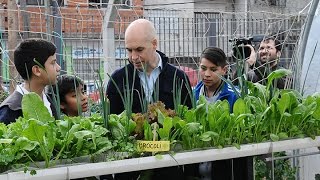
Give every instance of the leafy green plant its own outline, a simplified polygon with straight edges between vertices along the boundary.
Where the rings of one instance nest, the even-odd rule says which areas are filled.
[[[113,83],[117,90],[120,95],[125,110],[126,116],[124,116],[126,119],[126,123],[124,127],[125,127],[126,131],[125,135],[129,135],[130,133],[130,122],[132,114],[133,97],[134,93],[134,79],[129,79],[128,68],[129,67],[125,66],[125,80],[123,86],[123,91],[120,90],[118,86],[112,77],[108,74],[108,75],[110,79],[111,83]],[[132,77],[134,78],[136,74],[136,70],[134,67],[134,72]],[[130,136],[126,136],[126,141],[129,141]],[[133,86],[130,86],[130,82],[133,82],[132,85]],[[122,93],[123,92],[123,95]],[[143,107],[142,108],[143,110]]]
[[[126,152],[126,157],[131,157],[138,154],[135,145],[136,139],[153,140],[169,140],[174,151],[203,148],[222,148],[228,146],[239,148],[241,144],[268,141],[276,141],[284,139],[309,136],[313,138],[320,134],[320,98],[319,94],[303,97],[294,90],[288,90],[270,89],[272,80],[287,75],[288,71],[275,71],[268,79],[269,84],[265,86],[255,83],[247,82],[248,94],[239,98],[235,103],[231,112],[229,104],[226,100],[211,104],[201,95],[196,108],[188,109],[180,104],[177,108],[181,108],[182,116],[164,108],[160,103],[149,105],[145,114],[129,112],[125,111],[119,115],[110,114],[107,122],[103,114],[93,114],[89,117],[66,117],[60,120],[54,120],[47,111],[38,95],[31,93],[25,96],[22,103],[24,117],[7,126],[0,124],[0,152],[5,155],[0,157],[0,167],[3,171],[17,166],[24,167],[30,164],[41,167],[39,161],[45,161],[45,167],[49,167],[58,163],[60,159],[71,158],[82,156],[93,156],[108,152],[108,159],[119,159],[124,158],[115,156],[119,152]],[[129,100],[125,102],[130,104],[133,91],[129,89],[130,94],[126,94]]]
[[[178,117],[183,118],[188,109],[189,108],[183,105],[184,104],[187,102],[188,98],[190,98],[192,108],[196,108],[196,100],[194,97],[194,92],[192,91],[190,83],[188,78],[186,74],[184,74],[184,78],[182,79],[178,78],[176,75],[177,71],[176,70],[174,74],[173,85],[173,98],[174,110]],[[188,96],[186,97],[182,97],[182,91],[184,87],[186,88]]]
[[[14,166],[18,164],[29,164],[30,161],[35,167],[41,167],[37,161],[44,161],[44,167],[49,167],[55,165],[59,159],[70,158],[89,155],[94,156],[107,151],[113,148],[113,144],[108,138],[109,131],[102,126],[103,122],[101,117],[94,116],[89,118],[77,117],[65,117],[65,120],[59,120],[55,121],[51,116],[38,95],[34,93],[30,93],[23,96],[22,107],[24,117],[19,118],[16,122],[6,126],[4,124],[0,124],[0,138],[2,143],[0,143],[0,150],[1,154],[6,154],[6,156],[1,156],[0,161],[0,165],[1,169],[6,169]]]
[[[0,90],[0,103],[2,103],[9,95],[7,92]]]
[[[248,83],[246,75],[247,72],[246,71],[247,67],[245,66],[248,66],[246,62],[246,58],[244,56],[245,54],[244,49],[246,48],[240,48],[240,46],[238,46],[236,41],[233,41],[232,44],[234,52],[235,66],[235,73],[231,76],[235,76],[231,79],[234,79],[240,90],[240,94],[235,91],[234,92],[238,95],[236,96],[244,98],[248,93],[249,88],[248,87]],[[223,77],[222,78],[223,80],[233,87],[234,87],[233,83],[229,80],[228,80]]]
[[[108,99],[105,95],[105,91],[103,87],[104,87],[103,81],[101,76],[98,71],[97,73],[99,78],[96,84],[98,88],[100,100],[100,105],[101,109],[100,113],[101,113],[104,120],[104,127],[108,129],[108,124],[110,112],[110,103]]]
[[[274,176],[272,173],[271,167],[270,167],[266,164],[269,162],[265,162],[257,157],[254,159],[255,165],[255,179],[264,179],[269,180],[274,179],[272,178],[279,180],[294,180],[296,179],[295,175],[298,169],[294,167],[291,166],[291,163],[289,159],[283,159],[275,160],[274,163]],[[275,153],[275,157],[280,157],[285,155],[285,152],[278,152],[280,153]],[[271,164],[272,162],[268,163]]]
[[[54,119],[43,104],[41,107],[42,101],[39,96],[35,93],[31,92],[31,93],[24,95],[22,101],[22,107],[24,118],[28,119],[26,127],[22,132],[22,136],[25,137],[32,142],[36,143],[39,147],[41,156],[45,161],[45,167],[49,167],[49,163],[52,156],[53,150],[56,142],[56,138],[55,132],[51,125],[53,123]],[[40,104],[38,108],[34,108],[34,104]]]
[[[183,83],[178,80],[176,75],[177,71],[175,71],[173,82],[173,97],[174,109],[179,116],[181,117],[183,112],[179,111],[183,109],[179,108],[179,104],[180,106],[182,102],[181,96]]]
[[[104,126],[101,122],[102,120],[97,121],[97,118],[67,117],[63,121],[61,120],[56,122],[58,129],[58,134],[57,136],[59,140],[59,145],[56,150],[60,149],[61,155],[57,156],[63,156],[63,158],[69,158],[88,155],[96,155],[106,151],[112,148],[112,143],[106,135],[110,132],[104,128]]]
[[[192,123],[188,123],[183,126],[182,129],[181,139],[183,143],[183,149],[189,150],[192,149],[199,147],[201,147],[200,134],[202,127],[200,123],[194,122],[190,122]]]

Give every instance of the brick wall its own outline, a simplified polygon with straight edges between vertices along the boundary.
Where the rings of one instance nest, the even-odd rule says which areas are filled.
[[[62,32],[67,33],[101,33],[103,20],[103,10],[96,8],[89,8],[87,0],[74,0],[72,1],[67,1],[67,6],[59,8],[62,18]],[[47,16],[44,6],[27,6],[25,11],[23,11],[20,8],[18,12],[19,28],[21,32],[27,27],[28,32],[37,33],[46,33],[47,29],[47,24],[50,24],[50,29],[54,29],[54,17],[50,14],[52,14],[52,8]],[[116,18],[116,23],[118,28],[115,32],[124,32],[127,24],[126,19],[134,16],[138,17],[143,15],[143,0],[133,0],[133,7],[129,9],[118,9],[118,13],[119,17]],[[7,24],[7,13],[5,9],[0,12],[3,17],[3,24],[6,30],[8,29]],[[24,24],[23,16],[27,15],[28,19],[28,24]],[[46,23],[46,18],[50,20],[51,23]],[[3,3],[6,4],[6,2]]]
[[[123,35],[125,31],[128,26],[132,21],[141,17],[143,17],[143,10],[133,10],[135,11],[128,9],[130,10],[119,10],[118,12],[119,16],[116,19],[114,29],[115,27],[115,36],[118,37],[123,38]]]

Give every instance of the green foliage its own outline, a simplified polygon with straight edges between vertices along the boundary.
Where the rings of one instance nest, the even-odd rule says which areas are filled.
[[[294,180],[296,179],[295,175],[297,170],[297,168],[292,167],[289,159],[280,159],[274,161],[274,179],[281,180]],[[255,179],[264,179],[269,180],[273,179],[272,171],[270,166],[272,165],[272,162],[266,162],[264,161],[258,157],[257,156],[254,160],[255,166]],[[285,155],[285,152],[278,152],[280,153],[275,153],[274,157],[280,157]]]
[[[194,92],[192,91],[190,83],[188,78],[186,74],[184,74],[184,78],[183,79],[177,78],[176,73],[178,72],[176,71],[174,75],[173,84],[173,91],[172,89],[173,94],[173,98],[174,110],[177,116],[181,117],[179,118],[184,118],[184,114],[185,114],[188,108],[182,104],[186,104],[188,98],[190,98],[192,108],[195,108],[196,106],[196,101],[194,97]],[[187,91],[187,97],[182,97],[182,91],[185,87]]]
[[[110,130],[113,138],[119,140],[126,140],[134,130],[136,126],[136,123],[131,119],[130,119],[127,117],[125,112],[124,112],[119,115],[112,114],[110,117],[108,124]],[[126,126],[127,128],[127,129],[125,128]]]
[[[134,79],[129,79],[128,68],[128,66],[125,66],[125,75],[123,87],[122,92],[119,88],[117,84],[112,77],[108,74],[106,75],[108,75],[110,79],[110,83],[112,83],[116,87],[117,91],[120,95],[125,111],[121,114],[125,113],[125,115],[126,115],[124,119],[126,121],[122,121],[124,127],[126,131],[124,134],[125,136],[121,137],[127,142],[131,139],[128,139],[132,129],[132,123],[131,121],[133,100],[134,92]],[[108,100],[105,102],[107,108],[103,108],[107,110],[108,111],[103,111],[105,115],[104,117],[105,123],[106,121],[106,117],[109,121],[110,116],[109,118],[110,108],[110,104]],[[146,99],[142,100],[144,101],[142,103],[141,97],[139,97],[141,101],[142,106],[141,108],[144,112],[146,109]],[[135,77],[137,72],[136,68],[134,68],[134,71],[132,76],[133,78]],[[106,124],[109,124],[109,122],[104,124],[107,128]],[[129,83],[133,82],[131,85]]]
[[[233,109],[233,113],[230,113],[229,105],[227,101],[218,101],[212,104],[208,104],[204,97],[200,97],[197,107],[186,111],[184,117],[186,122],[186,126],[177,137],[177,141],[186,149],[210,147],[217,147],[234,146],[239,148],[241,144],[268,141],[277,141],[289,138],[298,137],[303,137],[308,136],[313,138],[319,134],[319,109],[320,105],[319,100],[319,95],[315,95],[304,98],[293,90],[284,90],[274,89],[272,97],[267,87],[254,83],[249,83],[249,94],[242,98],[239,98],[235,103]],[[279,73],[283,75],[287,75],[287,71],[280,71],[269,77],[271,79],[280,77]],[[178,128],[174,127],[173,131]]]
[[[162,140],[169,140],[170,138],[170,133],[173,126],[172,122],[172,118],[168,117],[167,117],[165,118],[164,119],[163,124],[163,128],[159,128],[158,132],[161,139]]]
[[[95,108],[97,108],[102,116],[104,124],[103,122],[105,128],[108,128],[108,124],[110,112],[110,103],[108,99],[105,95],[105,91],[102,77],[100,73],[98,71],[98,81],[95,81],[95,83],[98,88],[100,100],[100,103],[96,104],[95,103]]]
[[[46,107],[40,105],[43,105],[43,101],[41,99],[39,95],[33,92],[31,92],[23,96],[22,103],[22,107],[23,115],[26,119],[30,119],[32,118],[45,122],[54,121],[54,119],[49,113]]]
[[[52,153],[56,138],[55,140],[54,130],[52,129],[49,130],[50,127],[46,124],[42,123],[42,122],[35,119],[30,119],[30,120],[26,122],[28,123],[26,128],[22,131],[22,136],[26,138],[32,142],[36,143],[39,147],[40,152],[41,156],[45,161],[45,167],[49,167],[50,159],[52,157]],[[34,145],[33,148],[35,147]]]
[[[304,98],[294,90],[286,90],[272,89],[268,86],[247,82],[248,94],[239,98],[235,103],[231,114],[229,102],[227,100],[219,101],[209,104],[202,95],[195,108],[189,109],[181,105],[177,106],[181,113],[177,115],[173,111],[167,110],[159,103],[153,106],[148,106],[147,114],[132,114],[125,111],[119,115],[112,114],[107,116],[100,114],[94,114],[90,117],[66,117],[62,120],[54,120],[47,111],[38,95],[33,93],[25,95],[22,104],[24,117],[17,119],[15,123],[8,125],[0,124],[0,170],[4,171],[16,166],[28,168],[29,164],[40,168],[39,161],[44,161],[47,168],[56,165],[60,159],[70,159],[83,156],[93,156],[108,152],[108,159],[122,159],[111,153],[126,152],[126,157],[136,156],[137,152],[135,145],[137,134],[141,133],[143,140],[170,140],[173,150],[191,150],[197,148],[206,148],[210,147],[221,148],[228,146],[233,146],[239,149],[241,144],[252,143],[257,143],[265,141],[277,141],[289,138],[298,138],[308,136],[313,138],[320,134],[320,97],[318,93]],[[270,76],[270,80],[280,77],[277,73],[284,75],[288,71],[279,71]],[[130,103],[132,97],[128,97]],[[286,168],[284,163],[281,167]]]
[[[97,155],[113,148],[112,142],[108,139],[108,133],[109,131],[102,126],[102,118],[100,117],[94,116],[90,118],[76,117],[66,117],[62,120],[53,121],[46,108],[36,94],[32,93],[24,95],[22,103],[23,113],[28,119],[24,117],[17,119],[17,121],[7,126],[0,124],[0,150],[1,154],[0,163],[0,169],[3,171],[17,164],[28,164],[30,161],[34,166],[39,167],[37,161],[45,161],[45,167],[49,167],[55,165],[57,160],[63,158],[71,158],[89,155]]]
[[[9,95],[7,92],[0,90],[0,103],[2,103]]]

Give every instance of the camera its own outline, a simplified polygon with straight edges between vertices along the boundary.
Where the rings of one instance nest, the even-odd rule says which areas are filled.
[[[241,38],[237,38],[231,39],[228,41],[233,43],[233,54],[235,58],[240,59],[245,59],[249,57],[251,53],[251,51],[250,47],[246,47],[245,45],[251,45],[252,47],[252,43],[253,37],[246,38],[242,37]]]

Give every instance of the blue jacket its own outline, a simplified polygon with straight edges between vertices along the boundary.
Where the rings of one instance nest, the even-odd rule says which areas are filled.
[[[234,111],[233,110],[233,106],[236,100],[237,100],[237,96],[233,89],[231,87],[228,83],[223,83],[223,88],[222,86],[221,92],[218,97],[217,99],[222,101],[226,99],[229,103],[230,107],[230,112]],[[201,80],[196,86],[194,90],[196,101],[200,100],[199,99],[200,94],[200,90],[203,86],[203,82]]]
[[[134,67],[130,62],[129,64],[115,71],[110,77],[114,80],[109,80],[106,93],[108,98],[110,102],[110,113],[115,114],[119,114],[125,110],[124,106],[120,95],[118,91],[119,90],[123,96],[125,93],[126,89],[131,91],[133,87],[133,97],[132,112],[135,113],[142,112],[142,99],[146,97],[138,75],[138,71],[133,78],[134,71]],[[175,76],[176,79],[175,86],[181,85],[181,103],[191,108],[192,106],[191,101],[191,97],[188,92],[188,88],[191,90],[189,78],[183,71],[168,63],[168,58],[161,52],[157,51],[160,55],[162,59],[163,67],[156,82],[159,86],[159,98],[158,100],[164,103],[166,108],[174,109],[174,103],[173,99],[174,94],[173,92],[174,86],[173,82]],[[129,87],[126,87],[126,68],[127,72],[129,81]]]

